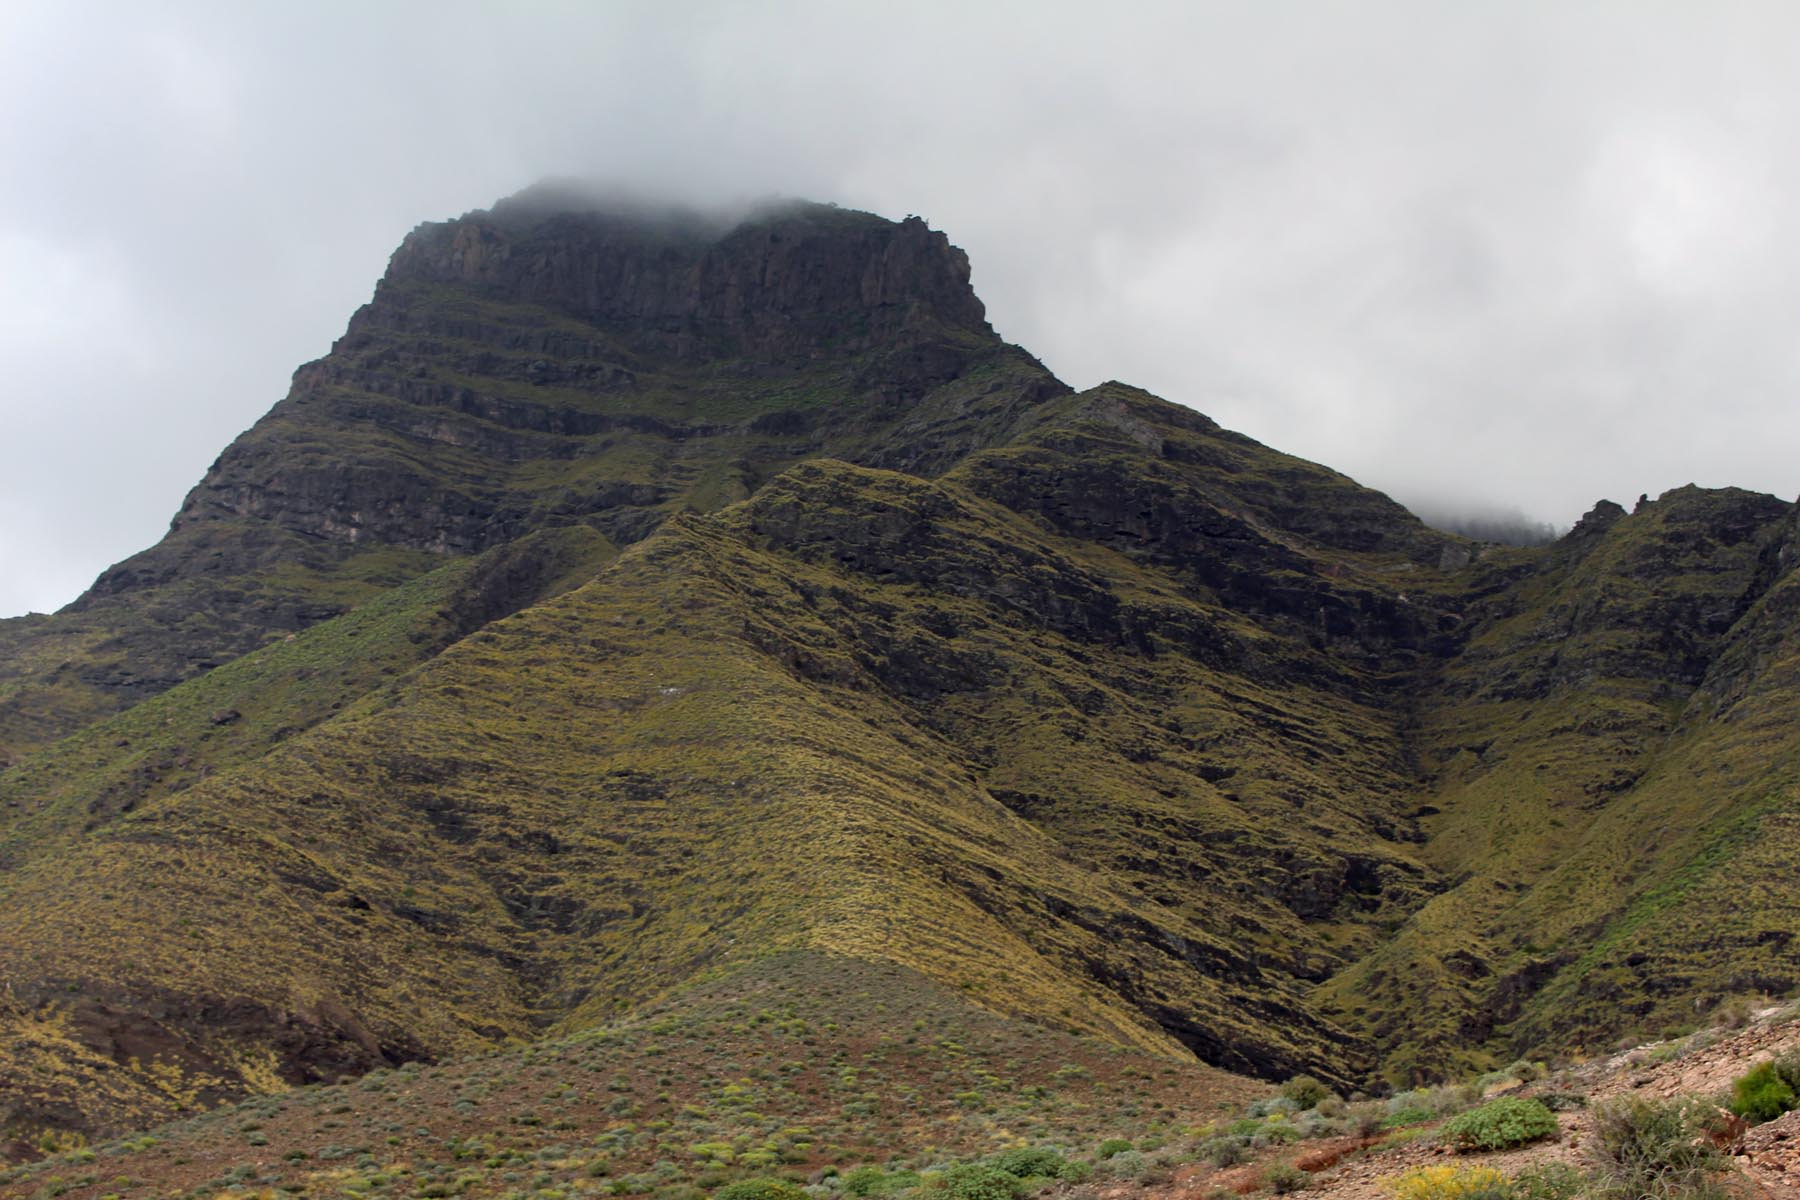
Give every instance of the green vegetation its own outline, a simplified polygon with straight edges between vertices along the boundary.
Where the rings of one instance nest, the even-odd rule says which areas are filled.
[[[1497,1150],[1519,1145],[1554,1135],[1559,1128],[1555,1115],[1538,1100],[1511,1097],[1502,1097],[1454,1117],[1445,1124],[1442,1133],[1445,1142],[1460,1150]]]
[[[802,1188],[787,1180],[765,1177],[757,1177],[727,1184],[714,1193],[714,1200],[805,1200],[806,1194]]]
[[[1291,1078],[1282,1086],[1281,1093],[1284,1098],[1292,1102],[1298,1110],[1304,1111],[1314,1108],[1324,1102],[1334,1098],[1334,1093],[1325,1085],[1312,1077],[1303,1075]]]
[[[1441,1165],[1413,1169],[1396,1179],[1394,1186],[1395,1200],[1504,1200],[1511,1195],[1511,1182],[1503,1172],[1493,1167]]]
[[[331,356],[298,372],[293,393],[224,454],[163,542],[114,569],[69,612],[0,623],[0,1085],[21,1156],[319,1082],[396,1095],[391,1067],[630,1033],[643,1057],[706,1072],[701,1090],[630,1080],[573,1103],[604,1146],[505,1140],[576,1121],[539,1096],[496,1123],[482,1088],[449,1097],[468,1172],[493,1159],[511,1192],[569,1187],[669,1199],[862,1164],[813,1187],[873,1196],[970,1181],[1081,1176],[1149,1180],[1167,1176],[1170,1091],[1134,1084],[1110,1128],[1071,1098],[1102,1081],[1087,1037],[1189,1078],[1199,1060],[1286,1086],[1235,1121],[1192,1112],[1191,1153],[1219,1165],[1311,1139],[1411,1134],[1541,1070],[1520,1055],[1581,1050],[1681,1024],[1721,997],[1800,982],[1800,900],[1786,884],[1800,841],[1800,526],[1791,505],[1737,490],[1678,489],[1630,514],[1608,507],[1551,547],[1485,548],[1426,528],[1387,498],[1121,383],[1073,393],[986,328],[950,247],[868,216],[805,207],[770,217],[723,252],[774,308],[645,314],[507,274],[530,260],[695,265],[710,234],[657,228],[582,234],[519,212],[420,230]],[[882,1052],[849,1042],[850,1009],[734,1014],[726,1029],[693,1031],[661,1004],[768,967],[874,974],[870,1002],[929,991],[958,1021],[920,1031],[880,1018]],[[221,1189],[281,1188],[318,1167],[320,1189],[466,1194],[456,1172],[424,1179],[404,1120],[318,1146],[283,1146],[271,1122],[232,1135],[284,1178],[194,1179]],[[954,1027],[993,1020],[1032,1030],[1067,1053],[1025,1082]],[[1478,1148],[1539,1135],[1548,1113],[1511,1098],[1452,1120],[1444,1136]],[[634,1023],[657,1011],[694,1035],[757,1048],[742,1071]],[[804,285],[747,269],[778,242],[810,262]],[[494,237],[520,250],[449,269],[453,239]],[[1793,1103],[1778,1067],[1739,1098],[1758,1113]],[[868,262],[907,296],[870,300]],[[896,1144],[855,1141],[860,1122]]]
[[[1705,1197],[1725,1195],[1715,1177],[1729,1165],[1706,1135],[1717,1122],[1717,1108],[1692,1098],[1657,1103],[1629,1097],[1593,1108],[1593,1180],[1595,1195],[1623,1200],[1640,1197]]]
[[[1800,1106],[1800,1052],[1791,1052],[1775,1060],[1761,1063],[1733,1082],[1731,1111],[1753,1124],[1770,1121]]]
[[[943,1173],[941,1180],[943,1189],[952,1200],[1016,1200],[1025,1193],[1020,1178],[994,1165],[979,1163],[960,1163],[951,1167]]]
[[[1265,1181],[1270,1190],[1276,1194],[1286,1194],[1306,1188],[1311,1184],[1311,1177],[1309,1173],[1293,1164],[1278,1162],[1270,1165],[1264,1176]]]

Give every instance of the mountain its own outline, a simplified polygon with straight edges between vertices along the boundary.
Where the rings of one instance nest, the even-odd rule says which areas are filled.
[[[342,339],[213,464],[157,545],[107,571],[63,613],[0,622],[0,1121],[24,1153],[42,1130],[121,1131],[246,1095],[516,1045],[603,1034],[650,1011],[691,1013],[803,977],[862,994],[926,995],[945,1019],[1272,1080],[1306,1071],[1342,1088],[1397,1085],[1688,1022],[1721,998],[1800,982],[1800,900],[1784,869],[1799,846],[1795,506],[1746,491],[1681,488],[1628,513],[1606,501],[1548,547],[1495,546],[1432,530],[1387,497],[1122,383],[1075,392],[988,326],[963,254],[924,223],[788,201],[729,216],[658,208],[551,184],[408,236]]]

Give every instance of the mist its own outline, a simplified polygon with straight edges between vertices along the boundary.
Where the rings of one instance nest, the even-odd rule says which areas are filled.
[[[611,204],[673,196],[703,225],[766,197],[791,196],[928,221],[966,250],[991,322],[1077,388],[1119,377],[1388,492],[1565,528],[1602,496],[1622,501],[1689,482],[1800,494],[1800,344],[1790,326],[1800,306],[1800,167],[1790,150],[1800,111],[1800,9],[1781,4],[1139,3],[1096,12],[1076,4],[911,4],[901,11],[829,3],[389,4],[23,3],[0,15],[0,418],[0,614],[60,607],[107,565],[152,542],[218,451],[284,395],[293,369],[327,350],[409,229],[492,204],[541,180],[605,179]]]
[[[1453,533],[1478,541],[1521,547],[1543,546],[1555,541],[1570,529],[1569,525],[1560,526],[1530,517],[1519,507],[1471,507],[1450,498],[1445,500],[1417,499],[1406,502],[1408,508],[1426,524],[1442,531]]]

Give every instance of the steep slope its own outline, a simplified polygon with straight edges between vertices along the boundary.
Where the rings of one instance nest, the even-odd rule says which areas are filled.
[[[1784,991],[1800,979],[1800,961],[1787,947],[1795,897],[1768,868],[1792,806],[1800,748],[1790,659],[1793,507],[1765,495],[1687,487],[1631,513],[1604,503],[1544,556],[1498,556],[1485,598],[1472,605],[1468,648],[1445,666],[1413,733],[1425,773],[1418,798],[1429,862],[1458,884],[1415,913],[1394,939],[1326,989],[1326,1010],[1366,1027],[1388,1048],[1394,1076],[1491,1065],[1491,1055],[1599,1044],[1621,1032],[1691,1024],[1697,1009],[1739,992]]]
[[[820,453],[933,474],[975,445],[1001,438],[1045,398],[1067,390],[1025,353],[995,338],[969,285],[967,258],[917,218],[901,223],[820,205],[773,204],[736,220],[654,212],[618,201],[578,200],[556,189],[538,189],[455,221],[419,227],[396,252],[382,281],[327,357],[298,369],[289,395],[224,452],[187,499],[160,544],[105,571],[85,595],[59,615],[0,621],[0,764],[281,636],[343,612],[455,555],[478,552],[539,528],[585,523],[620,545],[638,540],[674,511],[705,511],[744,497],[786,465]]]
[[[1357,830],[1343,789],[1281,758],[1281,730],[1242,720],[1217,758],[1160,709],[1179,696],[1193,724],[1223,720],[1248,698],[1317,728],[1316,741],[1391,773],[1378,713],[1323,724],[1331,699],[1270,690],[1296,668],[1289,649],[1244,617],[1194,599],[1118,552],[1071,543],[962,487],[820,459],[785,473],[744,505],[671,521],[583,587],[495,624],[268,754],[62,839],[31,825],[0,889],[0,905],[29,918],[0,936],[5,959],[30,965],[13,994],[26,1010],[70,1009],[96,1049],[137,1039],[162,1051],[111,1121],[157,1112],[169,1097],[469,1050],[495,1038],[591,1024],[703,970],[790,945],[897,962],[962,988],[986,1006],[1169,1052],[1178,1039],[1218,1064],[1278,1074],[1352,1066],[1347,1040],[1300,1004],[1300,980],[1345,953],[1304,917],[1366,923],[1390,885],[1403,903],[1420,873],[1402,844]],[[1179,410],[1109,388],[1060,403],[1053,424],[1076,438],[1115,435],[1127,400],[1154,417]],[[199,707],[187,696],[217,676],[185,685],[95,729],[95,739]],[[1180,876],[1157,867],[1143,836],[1148,823],[1189,858]],[[1253,444],[1218,436],[1248,465],[1296,466]],[[1207,776],[1224,759],[1240,764],[1242,796],[1215,790]],[[1200,445],[1217,432],[1191,419],[1168,438]],[[1145,453],[1127,436],[1120,465]],[[1286,600],[1261,617],[1286,623]]]
[[[1344,1087],[1421,1078],[1679,1021],[1725,994],[1800,981],[1796,901],[1779,868],[1796,841],[1796,508],[1765,495],[1681,488],[1631,514],[1604,504],[1560,543],[1535,550],[1484,546],[1429,529],[1386,497],[1122,383],[1073,392],[988,329],[961,253],[922,223],[788,204],[726,220],[590,201],[549,188],[411,235],[331,356],[298,371],[293,393],[223,454],[160,544],[107,572],[71,610],[0,629],[0,1128],[115,1130],[242,1095],[598,1028],[708,981],[750,979],[769,955],[926,982],[982,1013],[1271,1079],[1306,1070]]]

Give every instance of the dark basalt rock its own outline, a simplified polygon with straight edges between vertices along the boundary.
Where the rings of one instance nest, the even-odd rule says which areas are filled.
[[[787,360],[811,357],[828,341],[864,349],[935,321],[988,335],[984,307],[970,288],[967,256],[916,216],[896,224],[865,214],[808,204],[773,204],[728,228],[699,214],[656,214],[605,203],[577,212],[548,210],[529,196],[453,222],[422,226],[406,239],[390,263],[388,281],[414,279],[471,286],[480,292],[536,302],[621,332],[636,347],[689,360],[728,351]]]

